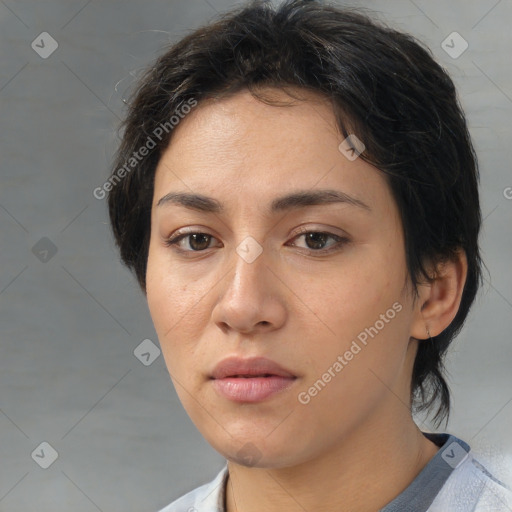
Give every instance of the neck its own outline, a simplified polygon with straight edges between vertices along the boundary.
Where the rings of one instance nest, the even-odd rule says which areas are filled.
[[[346,435],[334,446],[330,447],[329,452],[295,466],[282,468],[250,468],[229,462],[229,475],[226,491],[226,512],[254,512],[263,510],[270,512],[285,510],[289,512],[303,512],[307,510],[321,510],[327,512],[374,512],[382,508],[407,488],[438,450],[437,446],[426,438],[416,426],[406,408],[402,406],[403,411],[394,410],[390,417],[381,418],[380,422],[367,423]],[[404,410],[407,415],[404,419]]]

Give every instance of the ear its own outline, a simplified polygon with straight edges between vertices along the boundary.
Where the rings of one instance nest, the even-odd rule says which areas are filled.
[[[418,284],[418,296],[415,302],[415,311],[410,336],[416,339],[427,339],[438,335],[449,326],[458,312],[467,275],[467,259],[464,249],[459,249],[452,258],[438,264],[432,273],[434,278],[429,282]]]

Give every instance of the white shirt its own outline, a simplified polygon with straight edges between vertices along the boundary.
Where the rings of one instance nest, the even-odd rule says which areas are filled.
[[[425,436],[441,448],[406,489],[379,512],[512,512],[512,492],[508,487],[493,476],[475,457],[468,444],[452,435],[439,433],[435,434],[423,432]],[[225,489],[228,477],[227,464],[211,482],[195,489],[163,508],[158,512],[225,512]]]

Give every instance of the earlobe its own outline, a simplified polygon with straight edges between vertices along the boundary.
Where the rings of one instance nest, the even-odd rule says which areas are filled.
[[[463,249],[459,249],[452,257],[437,264],[434,277],[427,283],[418,285],[418,299],[416,303],[416,313],[411,329],[411,337],[421,340],[437,336],[448,327],[455,317],[459,308],[467,275],[467,258]]]

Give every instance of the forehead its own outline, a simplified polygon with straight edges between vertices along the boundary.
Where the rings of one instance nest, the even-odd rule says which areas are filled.
[[[273,155],[280,150],[283,154],[301,152],[302,145],[297,144],[307,142],[314,145],[322,140],[322,136],[315,136],[315,132],[336,134],[337,129],[331,106],[325,98],[308,91],[300,91],[301,100],[294,99],[281,90],[267,88],[260,92],[264,98],[275,103],[270,104],[253,96],[249,91],[243,90],[226,98],[202,100],[174,129],[168,150],[173,156],[201,148],[203,153],[211,149],[218,153],[236,150],[237,155],[244,154],[248,156],[259,148],[263,150],[272,150]],[[258,158],[264,158],[262,151],[258,151]],[[189,136],[194,133],[194,137]]]
[[[282,91],[267,89],[264,97],[288,106],[278,106],[260,101],[248,91],[243,91],[226,98],[201,102],[174,128],[169,146],[163,153],[156,170],[154,204],[169,191],[195,192],[220,198],[228,203],[239,198],[251,198],[266,205],[276,196],[287,190],[323,188],[338,189],[357,198],[364,194],[364,202],[370,203],[389,198],[389,191],[382,173],[360,158],[350,162],[338,148],[344,137],[340,134],[330,102],[315,93],[299,91],[302,101],[291,98]]]

